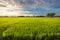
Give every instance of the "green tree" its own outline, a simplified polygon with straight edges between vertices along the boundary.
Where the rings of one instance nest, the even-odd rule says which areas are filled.
[[[56,13],[49,13],[48,12],[47,17],[54,17]]]

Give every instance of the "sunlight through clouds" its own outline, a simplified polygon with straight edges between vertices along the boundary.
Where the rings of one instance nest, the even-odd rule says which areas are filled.
[[[41,9],[47,10],[47,11],[52,10],[53,11],[55,10],[55,11],[58,11],[58,10],[60,11],[59,9],[60,9],[60,0],[0,0],[0,14],[7,15],[9,14],[9,15],[12,14],[12,15],[17,15],[18,14],[19,15],[19,13],[22,13],[26,11],[28,13],[29,12],[30,13],[31,11],[28,10],[32,10],[34,12],[34,10],[39,9],[39,11],[41,11]],[[31,9],[34,9],[34,10]],[[9,14],[9,13],[11,13]],[[58,7],[59,7],[59,8]],[[58,8],[58,9],[57,9]],[[20,12],[19,11],[20,11]],[[38,11],[37,11],[38,12]],[[21,15],[21,14],[20,15]],[[24,15],[25,15],[25,14]]]

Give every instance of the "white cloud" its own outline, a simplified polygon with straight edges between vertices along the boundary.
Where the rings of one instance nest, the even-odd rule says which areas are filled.
[[[29,11],[22,11],[25,10],[26,8],[31,9],[32,8],[33,9],[34,8],[35,9],[35,8],[43,8],[48,10],[53,10],[53,6],[55,6],[55,5],[57,6],[57,5],[60,5],[60,1],[57,2],[56,0],[0,0],[0,5],[3,5],[7,7],[0,7],[0,15],[14,15],[17,16],[17,15],[23,15],[24,14],[24,15],[31,15],[26,13],[31,13]],[[55,9],[54,9],[55,10]],[[23,14],[22,14],[23,13]],[[24,13],[25,13],[25,14]],[[32,14],[31,14],[32,15]]]
[[[9,10],[11,9],[6,10],[2,9],[4,10],[0,10],[0,16],[25,16],[32,15],[32,13],[31,15],[29,11],[25,11],[15,10]]]
[[[22,15],[26,16],[31,14],[25,14],[27,13],[31,13],[28,11],[23,11],[25,8],[21,5],[17,5],[17,2],[14,0],[9,0],[11,1],[6,0],[8,1],[0,0],[0,4],[3,5],[7,6],[5,7],[0,7],[0,16],[24,16]]]

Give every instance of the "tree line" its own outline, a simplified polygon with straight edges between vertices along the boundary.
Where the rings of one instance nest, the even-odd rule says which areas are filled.
[[[0,16],[0,17],[60,17],[60,16],[54,16],[57,14],[55,13],[47,13],[47,15],[46,16],[42,15],[40,15],[34,16],[36,15],[30,16]]]

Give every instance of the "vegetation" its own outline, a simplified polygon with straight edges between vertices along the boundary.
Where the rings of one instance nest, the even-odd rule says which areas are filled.
[[[3,35],[1,36],[0,37],[2,39],[3,37],[3,40],[60,40],[60,18],[32,18],[34,17],[30,18],[26,18],[22,17],[23,18],[19,17],[21,18],[0,18],[0,32],[1,34],[0,35]],[[3,31],[1,31],[1,30],[2,30]]]
[[[49,13],[48,12],[47,17],[55,17],[55,14],[57,13]]]
[[[54,16],[57,14],[55,13],[47,13],[47,15],[39,15],[27,16],[29,15],[25,16],[0,16],[1,18],[8,17],[6,18],[10,17],[14,17],[12,18],[16,17],[14,18],[18,17],[60,17],[60,16]]]

